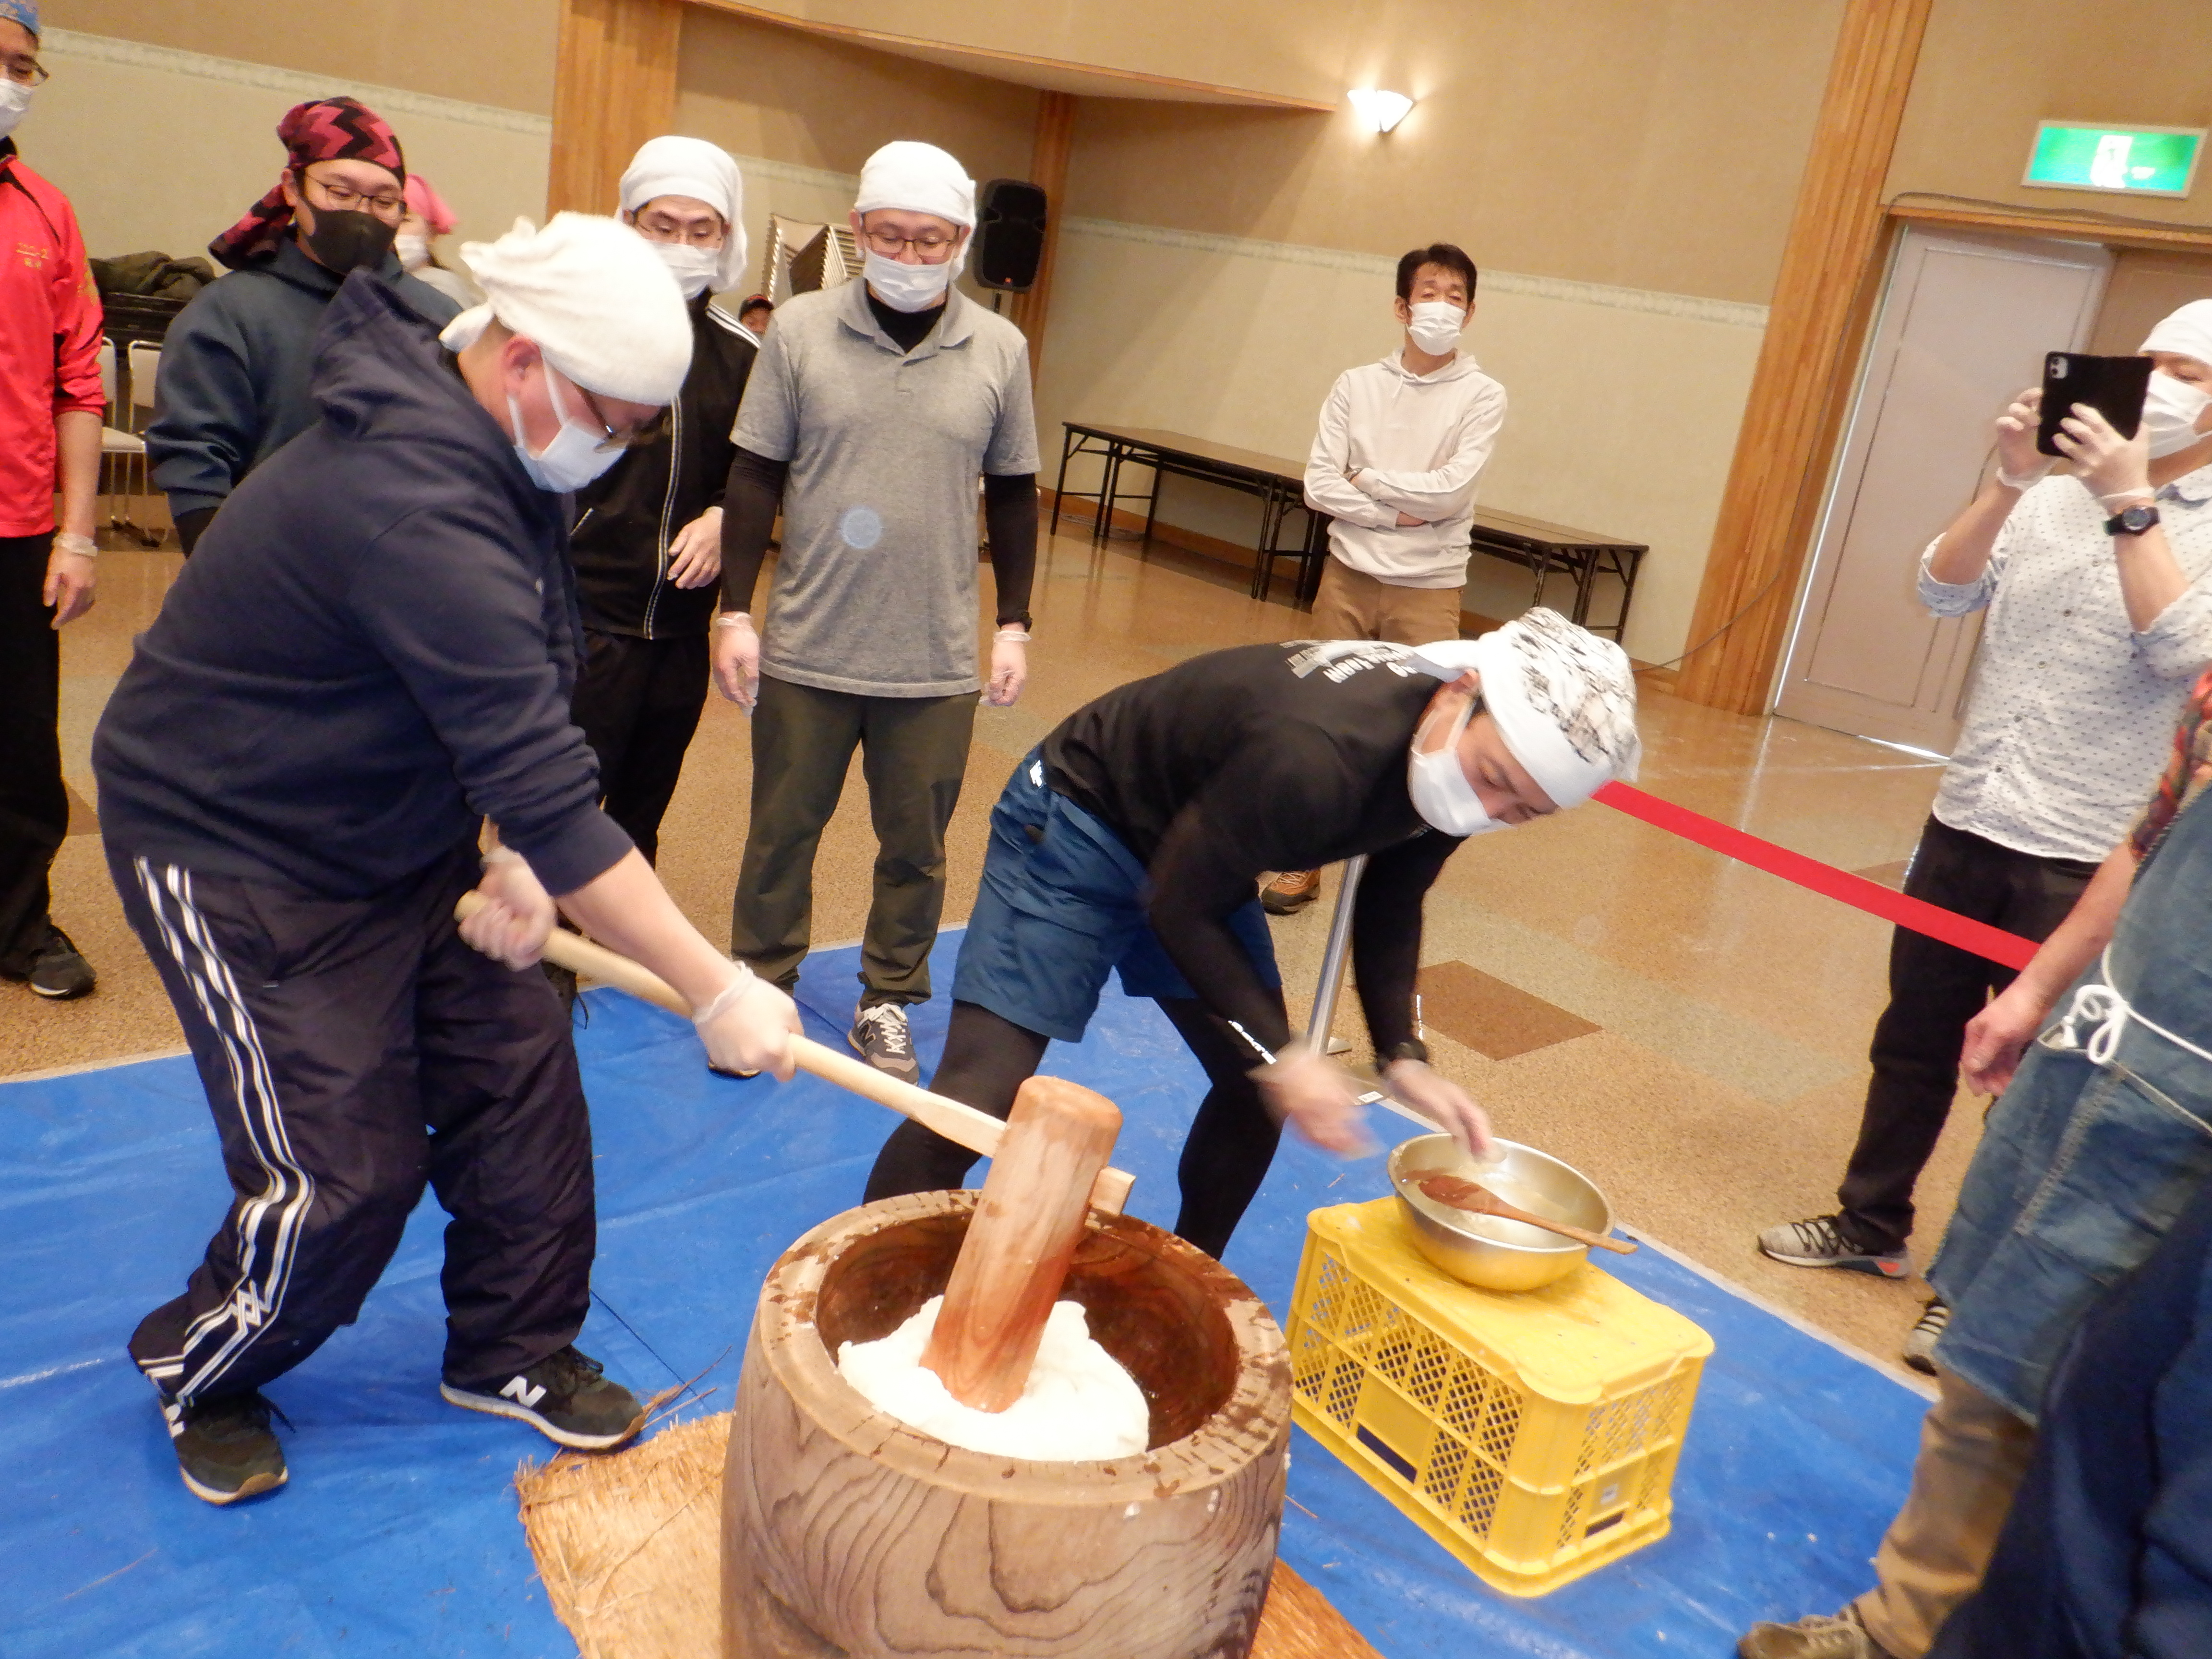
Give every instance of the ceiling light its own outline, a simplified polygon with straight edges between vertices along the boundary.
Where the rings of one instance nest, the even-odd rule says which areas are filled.
[[[1347,97],[1363,122],[1378,134],[1389,132],[1413,106],[1414,100],[1404,94],[1383,90],[1357,89],[1347,92]]]

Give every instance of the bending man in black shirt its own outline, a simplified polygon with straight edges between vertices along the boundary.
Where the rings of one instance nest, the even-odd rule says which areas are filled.
[[[1182,1150],[1178,1234],[1218,1256],[1266,1174],[1285,1115],[1316,1145],[1348,1154],[1364,1146],[1359,1083],[1291,1034],[1255,885],[1259,874],[1370,855],[1353,918],[1353,971],[1389,1091],[1480,1151],[1489,1137],[1486,1116],[1462,1089],[1431,1071],[1412,1018],[1424,894],[1463,839],[1579,804],[1610,779],[1632,775],[1638,754],[1632,678],[1625,653],[1545,610],[1477,640],[1416,647],[1355,641],[1253,646],[1214,653],[1115,690],[1077,711],[1019,764],[994,810],[982,883],[957,963],[951,1032],[933,1089],[1003,1118],[1052,1039],[1079,1041],[1109,971],[1118,969],[1127,994],[1154,998],[1205,1068],[1212,1085]],[[914,1123],[895,1131],[871,1172],[867,1200],[960,1185],[975,1155]]]

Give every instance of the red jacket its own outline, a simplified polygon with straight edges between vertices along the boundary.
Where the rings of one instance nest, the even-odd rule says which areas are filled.
[[[0,538],[40,535],[54,529],[53,496],[58,487],[55,419],[61,412],[80,410],[101,416],[105,408],[97,358],[103,315],[75,216],[66,197],[17,158],[12,139],[0,139]]]

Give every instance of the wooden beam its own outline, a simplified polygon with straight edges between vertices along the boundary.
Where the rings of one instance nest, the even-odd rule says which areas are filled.
[[[1075,94],[1046,90],[1039,97],[1030,180],[1042,188],[1047,197],[1047,223],[1043,251],[1036,278],[1029,291],[1014,296],[1010,315],[1028,337],[1033,386],[1041,362],[1061,219],[1065,213],[1066,187],[1079,101]]]
[[[673,117],[683,11],[682,0],[563,0],[558,42],[548,199],[548,213],[568,210],[605,215],[615,210],[620,175],[641,143],[669,130]]]
[[[2130,220],[2118,215],[2097,216],[2043,213],[1987,205],[1899,202],[1890,204],[1889,216],[1901,222],[1938,228],[1973,229],[2094,242],[2110,246],[2201,252],[2212,251],[2212,229]]]
[[[1831,71],[1780,268],[1770,314],[1689,635],[1694,648],[1682,669],[1679,693],[1688,700],[1752,714],[1764,712],[1844,410],[1889,230],[1881,197],[1932,0],[1847,0]]]

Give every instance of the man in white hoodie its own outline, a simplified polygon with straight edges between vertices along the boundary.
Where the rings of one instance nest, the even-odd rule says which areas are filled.
[[[1460,335],[1474,309],[1478,270],[1457,246],[1438,243],[1408,252],[1398,261],[1395,314],[1406,331],[1401,346],[1382,360],[1345,371],[1324,403],[1304,480],[1307,506],[1330,517],[1329,547],[1311,614],[1313,636],[1418,645],[1457,637],[1475,489],[1505,416],[1505,390],[1457,348]],[[1283,872],[1262,891],[1266,909],[1278,915],[1295,912],[1319,894],[1318,871]]]

